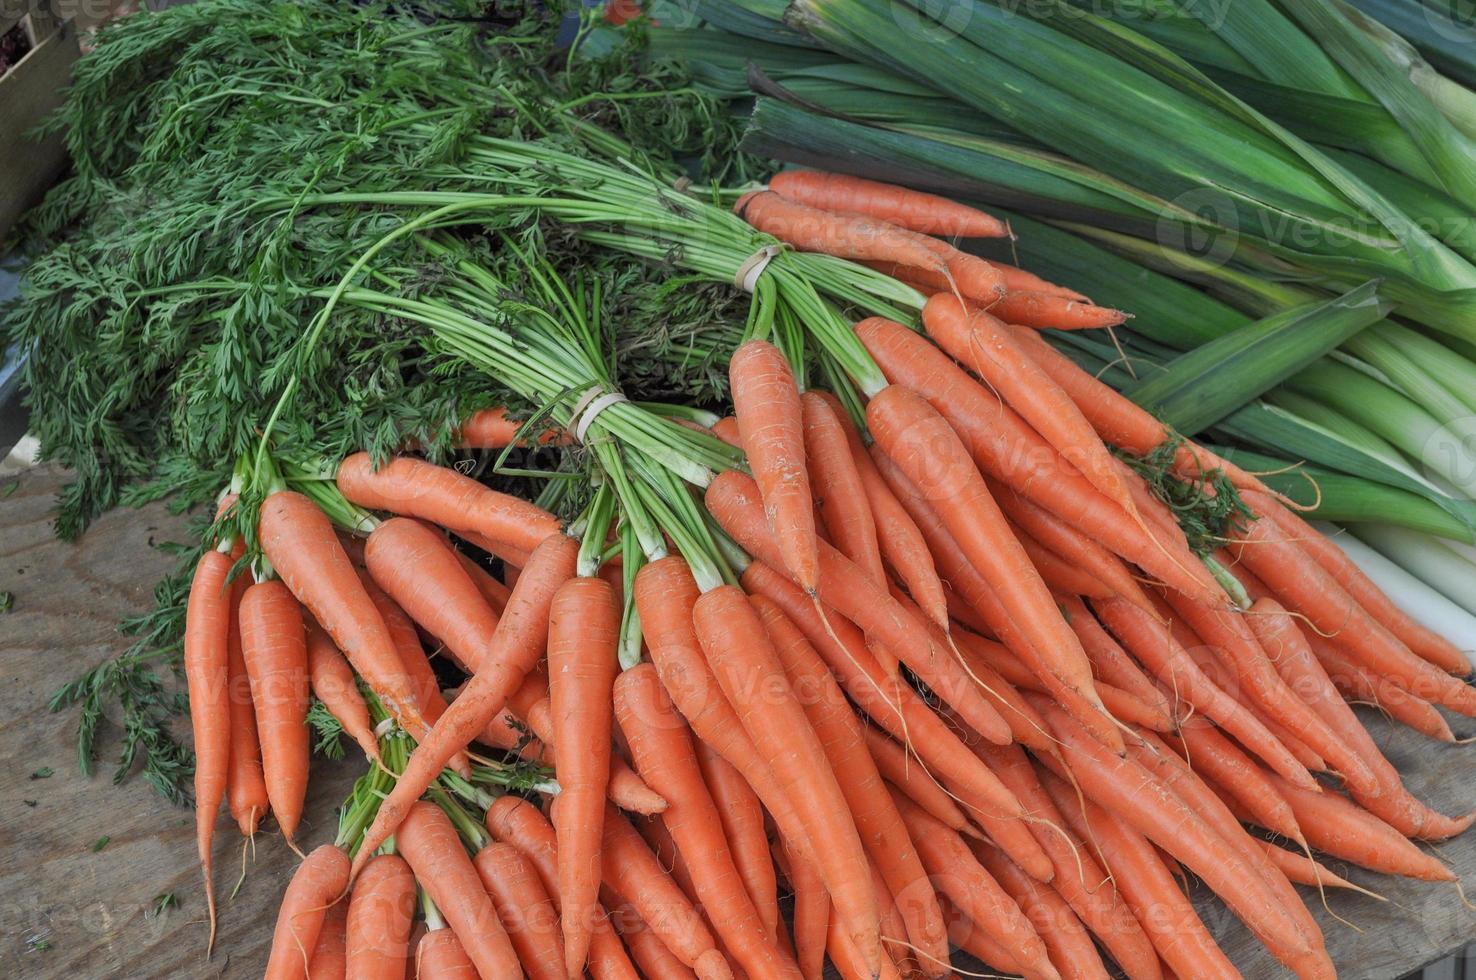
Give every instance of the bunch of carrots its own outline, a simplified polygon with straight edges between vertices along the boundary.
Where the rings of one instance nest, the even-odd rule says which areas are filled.
[[[335,483],[346,501],[382,516],[363,540],[343,533],[309,496],[278,489],[260,507],[258,581],[231,580],[233,539],[202,557],[190,596],[185,658],[196,738],[199,851],[210,895],[213,826],[223,797],[246,834],[270,811],[292,843],[306,786],[308,692],[323,702],[389,781],[353,832],[308,854],[282,900],[267,976],[819,977],[827,957],[843,977],[953,976],[952,950],[1030,979],[1108,977],[1107,958],[1130,978],[1239,977],[1176,881],[1194,872],[1298,978],[1335,977],[1320,930],[1293,886],[1364,890],[1326,869],[1313,852],[1383,873],[1454,883],[1454,873],[1414,842],[1451,838],[1476,821],[1437,814],[1408,792],[1349,705],[1367,699],[1431,738],[1455,740],[1438,707],[1476,717],[1470,662],[1451,642],[1419,626],[1260,480],[1177,435],[1056,351],[1036,330],[1111,327],[1123,316],[1021,270],[971,257],[945,240],[1009,233],[994,217],[946,200],[851,178],[796,172],[739,201],[739,214],[792,247],[875,264],[930,294],[918,330],[876,317],[855,324],[855,335],[890,382],[854,418],[841,397],[796,385],[794,368],[771,342],[750,339],[730,359],[733,412],[711,431],[744,451],[748,468],[717,474],[702,499],[734,580],[704,587],[679,553],[641,564],[604,534],[408,454],[379,466],[361,453],[340,462]],[[1172,510],[1129,462],[1170,447],[1167,478],[1239,500],[1212,553],[1195,552]],[[451,800],[442,787],[484,759],[478,744],[553,765],[541,792]],[[469,448],[508,446],[520,428],[496,411],[469,419],[460,435]],[[453,698],[442,694],[426,643],[468,676]],[[621,664],[622,609],[633,608],[642,641],[639,662]],[[415,747],[387,765],[378,738],[393,727]],[[430,931],[414,939],[417,889]],[[250,698],[228,695],[244,675]]]

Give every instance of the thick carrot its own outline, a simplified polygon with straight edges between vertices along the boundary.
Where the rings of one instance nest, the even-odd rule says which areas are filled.
[[[944,692],[969,699],[965,706],[985,736],[1005,743],[1009,738],[1008,726],[970,686],[956,684],[956,663],[948,650],[939,647],[929,632],[925,618],[911,610],[867,576],[865,572],[822,540],[818,550],[822,572],[819,600],[860,625],[872,641],[898,657],[929,683],[938,683]],[[708,487],[705,499],[708,509],[745,550],[777,568],[781,560],[776,540],[763,523],[754,481],[734,470],[719,475]]]
[[[1223,792],[1228,794],[1249,813],[1257,824],[1298,842],[1304,839],[1294,813],[1266,775],[1265,771],[1207,720],[1201,718],[1188,721],[1166,739],[1190,765]]]
[[[936,899],[902,819],[865,744],[861,724],[829,670],[801,632],[773,601],[758,595],[751,600],[824,751],[848,805],[865,850],[900,908],[908,939],[928,975],[939,975],[938,970],[946,968],[948,954],[946,931]]]
[[[1415,621],[1402,610],[1333,542],[1268,494],[1246,491],[1241,498],[1260,516],[1269,518],[1358,602],[1366,613],[1382,625],[1418,655],[1447,672],[1463,677],[1472,673],[1473,666],[1469,658],[1450,641]]]
[[[1304,637],[1340,694],[1349,702],[1364,702],[1379,709],[1392,718],[1432,738],[1447,742],[1455,742],[1455,737],[1443,715],[1430,703],[1409,693],[1387,678],[1376,674],[1347,657],[1332,641],[1315,635]]]
[[[1178,976],[1222,980],[1240,980],[1241,975],[1213,939],[1153,844],[1121,819],[1090,800],[1081,800],[1066,782],[1047,772],[1041,775],[1042,784],[1079,836],[1092,841],[1098,852],[1102,854],[1114,882],[1169,969]]]
[[[640,774],[670,804],[661,816],[692,879],[696,898],[735,963],[753,976],[799,976],[795,964],[786,958],[766,929],[737,872],[718,812],[702,778],[690,732],[663,690],[653,664],[641,664],[622,672],[614,688],[615,709]]]
[[[566,973],[572,977],[582,972],[590,944],[591,920],[598,906],[601,828],[610,769],[612,712],[611,691],[617,668],[620,611],[611,585],[599,577],[567,579],[554,596],[549,617],[548,652],[555,760],[561,790],[553,814],[559,849],[559,874]]]
[[[1043,699],[1036,698],[1036,704],[1062,743],[1063,758],[1085,794],[1124,820],[1202,878],[1222,898],[1279,960],[1306,976],[1330,975],[1331,965],[1311,947],[1292,916],[1282,907],[1276,894],[1219,833],[1160,780],[1134,760],[1113,755],[1097,743],[1063,710]]]
[[[758,797],[737,769],[704,741],[696,738],[694,747],[705,785],[717,809],[736,869],[768,935],[777,940],[781,924],[777,898],[777,882],[764,823],[763,807]]]
[[[398,980],[403,974],[417,899],[415,878],[405,860],[397,855],[378,855],[369,861],[356,883],[348,904],[347,968],[350,975],[367,980]]]
[[[328,908],[338,901],[348,885],[349,860],[342,850],[332,845],[322,845],[313,851],[301,862],[284,892],[273,934],[271,949],[263,980],[306,980],[310,957],[314,951]]]
[[[550,821],[530,801],[514,796],[502,796],[495,800],[487,812],[485,822],[488,830],[495,840],[515,846],[531,864],[556,911],[562,908],[558,885],[556,833]],[[595,922],[588,966],[589,973],[597,980],[634,980],[638,975],[618,937],[605,916],[601,915]]]
[[[975,855],[959,835],[935,820],[910,800],[897,795],[897,806],[916,844],[922,861],[940,894],[945,895],[981,929],[1010,952],[1027,976],[1054,977],[1058,975],[1051,965],[1046,947],[1030,922],[995,879],[978,861]]]
[[[237,607],[233,610],[228,645],[229,673],[228,690],[231,736],[230,759],[227,784],[229,808],[243,835],[250,837],[255,834],[270,805],[262,768],[261,749],[247,671],[241,645],[238,610],[240,589],[233,587],[246,584],[239,578],[230,589]]]
[[[866,215],[919,233],[944,237],[1007,237],[1010,231],[1004,222],[987,213],[945,198],[886,183],[836,173],[791,170],[778,173],[771,178],[768,188],[784,197],[813,208]]]
[[[415,980],[479,980],[478,972],[453,930],[447,927],[427,931],[416,947]]]
[[[261,510],[260,533],[262,546],[276,573],[330,636],[404,729],[420,741],[430,728],[416,705],[415,695],[385,624],[362,585],[329,520],[309,498],[292,491],[280,491],[268,497]]]
[[[1002,747],[975,745],[974,750],[982,755],[1033,815],[1047,822],[1030,825],[1057,871],[1050,885],[1100,941],[1129,977],[1149,979],[1162,977],[1157,955],[1149,938],[1110,885],[1110,881],[1086,843],[1066,829],[1066,820],[1041,784],[1027,755],[1017,746]],[[995,877],[1013,894],[1010,883],[995,872]],[[1051,945],[1051,935],[1045,934],[1047,945]],[[981,854],[981,848],[975,848],[976,857]]]
[[[548,537],[536,550],[509,601],[507,612],[499,623],[481,671],[474,675],[428,736],[421,739],[388,797],[382,802],[360,848],[359,855],[371,853],[393,833],[415,802],[453,757],[482,732],[543,653],[553,598],[559,587],[574,575],[579,545],[571,539],[561,535]],[[356,872],[363,861],[356,858]]]
[[[849,697],[884,730],[913,750],[935,777],[945,779],[972,809],[1006,819],[1021,815],[1019,802],[968,750],[938,715],[908,686],[884,675],[854,624],[832,612],[823,617],[792,582],[762,562],[755,561],[744,572],[741,580],[745,590],[772,600],[796,624],[829,667]]]
[[[821,517],[830,539],[840,552],[863,569],[880,586],[886,583],[875,522],[845,431],[828,401],[814,392],[807,392],[800,396],[806,459]]]
[[[456,445],[463,448],[493,449],[526,444],[526,440],[519,440],[518,432],[524,423],[510,418],[506,409],[501,406],[477,411],[463,420],[452,437]],[[554,429],[548,429],[539,434],[537,441],[541,445],[569,445],[571,440],[568,434]]]
[[[928,300],[922,313],[924,328],[936,343],[993,389],[1060,453],[1065,462],[1083,474],[1096,487],[1130,514],[1136,512],[1134,504],[1105,445],[1070,398],[1017,343],[1006,325],[989,312],[966,305],[953,295],[938,294]]]
[[[1296,623],[1274,599],[1261,599],[1252,605],[1249,616],[1257,637],[1290,683],[1295,684],[1300,694],[1329,726],[1338,742],[1366,766],[1368,784],[1344,776],[1349,792],[1365,808],[1407,836],[1438,841],[1461,834],[1476,822],[1476,812],[1459,818],[1449,818],[1430,809],[1408,792],[1397,773],[1353,712],[1336,691],[1320,662],[1316,659]]]
[[[978,832],[968,821],[961,808],[915,758],[910,758],[906,749],[881,731],[866,725],[863,730],[864,739],[878,769],[887,781],[936,820],[958,833],[977,836]]]
[[[693,626],[721,690],[738,715],[739,721],[809,830],[810,850],[840,919],[866,961],[875,972],[881,961],[877,911],[860,838],[835,774],[825,758],[823,747],[789,684],[781,664],[748,597],[735,587],[721,586],[703,594],[693,606]]]
[[[564,958],[557,913],[533,866],[513,844],[494,842],[483,847],[473,858],[473,863],[530,980],[566,980],[568,975],[563,971]]]
[[[312,980],[345,980],[347,973],[347,931],[348,903],[340,900],[327,910],[308,966],[307,975]]]
[[[483,978],[519,978],[522,974],[516,953],[488,895],[448,816],[433,803],[417,802],[412,806],[396,832],[396,846],[414,871],[416,878],[449,923]]]
[[[729,366],[730,385],[742,441],[762,499],[765,516],[786,567],[808,593],[815,594],[820,573],[811,483],[808,473],[800,397],[791,368],[779,349],[765,341],[752,339],[733,353]]]
[[[461,552],[456,551],[458,560],[486,602],[499,617],[503,614],[510,597],[510,588],[496,579],[478,562]]]
[[[367,706],[358,688],[352,668],[324,630],[310,616],[305,622],[310,686],[314,696],[321,702],[349,736],[358,744],[368,758],[377,762],[380,758],[378,742],[374,734]]]
[[[240,608],[241,647],[249,678],[261,747],[263,772],[271,809],[286,840],[292,842],[301,817],[307,788],[310,747],[306,721],[309,697],[306,640],[301,607],[283,582],[272,580],[253,584],[243,593]]]
[[[1120,598],[1094,604],[1104,623],[1177,699],[1186,701],[1223,728],[1277,771],[1305,786],[1316,786],[1315,781],[1305,767],[1256,715],[1225,693],[1178,642],[1163,623],[1151,614]]]
[[[227,554],[212,550],[202,554],[193,576],[186,612],[184,659],[196,758],[194,777],[197,853],[204,877],[209,923],[207,954],[213,949],[216,921],[212,867],[212,845],[217,814],[228,787],[232,733],[229,702],[229,650],[232,619],[232,591],[226,580],[233,563]]]
[[[1109,974],[1088,932],[1065,899],[1050,886],[1038,883],[1004,855],[983,844],[976,844],[973,850],[976,857],[1020,907],[1045,943],[1052,963],[1062,975],[1083,980],[1105,980]]]
[[[1228,599],[1193,553],[1168,553],[1148,532],[1072,467],[1063,464],[1058,453],[1013,410],[979,384],[943,352],[910,329],[883,318],[873,317],[856,324],[856,333],[891,382],[907,386],[927,398],[934,408],[946,417],[983,472],[1009,486],[1157,578],[1209,604],[1224,604]]]
[[[739,449],[743,448],[738,422],[735,416],[729,415],[718,420],[709,431],[715,436],[727,444]]]

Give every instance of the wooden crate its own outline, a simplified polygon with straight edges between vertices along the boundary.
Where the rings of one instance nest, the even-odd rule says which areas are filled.
[[[40,199],[65,164],[66,152],[59,135],[39,142],[26,135],[61,103],[62,91],[70,81],[72,66],[81,53],[73,22],[59,19],[50,0],[0,0],[0,34],[20,24],[31,44],[31,50],[0,78],[0,241],[4,240],[17,218]]]

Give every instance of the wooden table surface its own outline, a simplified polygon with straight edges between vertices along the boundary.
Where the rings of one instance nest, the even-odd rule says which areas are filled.
[[[184,538],[184,520],[157,506],[105,515],[75,545],[58,541],[49,527],[53,496],[63,481],[60,471],[46,467],[0,480],[0,590],[14,593],[14,610],[0,617],[0,942],[0,976],[52,978],[259,977],[281,893],[296,861],[269,824],[237,896],[226,901],[241,865],[240,837],[225,818],[218,824],[216,881],[222,900],[216,956],[204,961],[204,904],[195,863],[191,812],[171,806],[138,778],[113,787],[106,764],[117,747],[115,726],[104,735],[98,775],[85,779],[76,768],[75,713],[49,714],[45,703],[60,684],[127,647],[115,626],[122,617],[148,609],[155,581],[173,565],[156,544]],[[1454,887],[1396,880],[1331,864],[1334,869],[1388,897],[1387,904],[1359,896],[1331,895],[1332,909],[1362,931],[1338,921],[1304,888],[1342,976],[1351,980],[1392,980],[1476,941],[1476,914],[1464,906]],[[1476,806],[1476,746],[1440,746],[1370,715],[1365,719],[1414,792],[1447,813]],[[315,760],[301,844],[306,848],[332,839],[336,807],[363,763]],[[1196,889],[1202,916],[1248,980],[1287,977],[1221,904]],[[1467,881],[1476,881],[1475,832],[1435,848]],[[182,904],[157,919],[145,915],[155,897],[172,891]],[[1476,733],[1476,722],[1451,718],[1458,735]],[[30,778],[44,766],[55,770],[48,779]],[[91,849],[103,835],[110,839],[99,853]]]

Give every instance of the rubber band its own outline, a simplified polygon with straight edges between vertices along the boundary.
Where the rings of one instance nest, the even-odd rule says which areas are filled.
[[[734,284],[748,293],[753,293],[759,278],[769,263],[775,257],[784,249],[779,244],[771,244],[763,247],[745,259],[735,274]]]
[[[382,738],[395,728],[395,720],[391,717],[386,717],[377,724],[374,730],[374,734],[377,739]]]
[[[622,392],[609,392],[596,385],[587,390],[576,403],[571,413],[571,417],[578,419],[571,434],[575,442],[582,445],[585,441],[589,429],[601,413],[615,405],[629,400]]]

